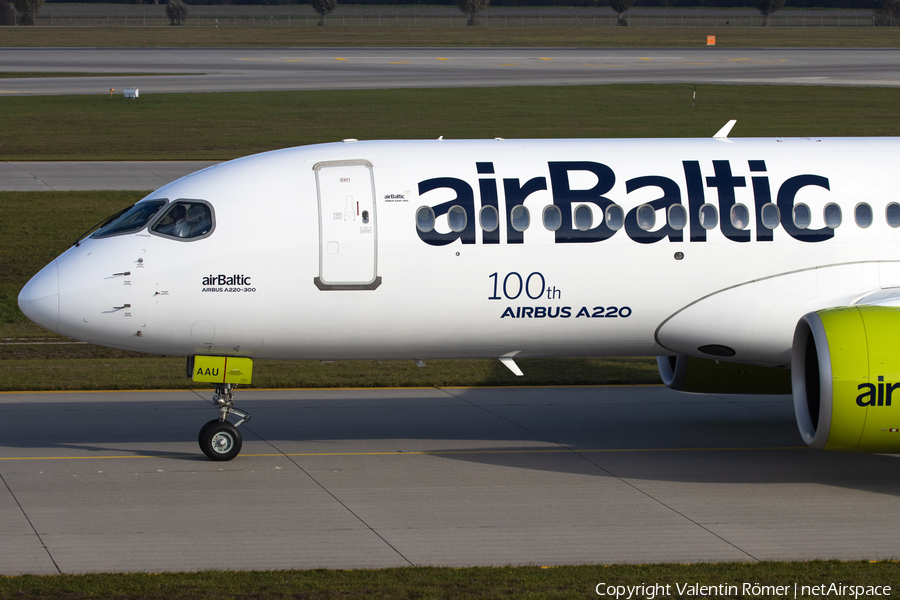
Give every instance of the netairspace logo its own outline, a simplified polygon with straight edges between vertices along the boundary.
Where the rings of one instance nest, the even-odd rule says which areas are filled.
[[[790,597],[794,599],[811,596],[820,597],[851,598],[855,600],[862,598],[888,596],[893,592],[891,586],[864,585],[850,585],[835,583],[815,585],[767,585],[756,583],[705,585],[694,583],[623,585],[615,585],[602,582],[596,585],[595,590],[598,596],[623,600],[638,599],[653,600],[658,597],[684,596],[709,598],[722,596],[727,597]]]

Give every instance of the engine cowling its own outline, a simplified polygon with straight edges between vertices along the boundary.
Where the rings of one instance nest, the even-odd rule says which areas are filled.
[[[666,386],[679,391],[698,393],[746,394],[791,394],[791,375],[788,369],[750,365],[679,355],[677,356],[657,356],[657,363],[661,378]]]
[[[900,309],[893,307],[869,306],[850,306],[819,311],[802,316],[795,330],[792,351],[792,380],[795,415],[801,435],[806,443],[813,448],[849,452],[900,452],[900,315]]]

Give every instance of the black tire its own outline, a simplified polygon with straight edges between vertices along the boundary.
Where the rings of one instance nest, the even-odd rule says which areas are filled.
[[[209,459],[215,461],[229,461],[236,457],[240,452],[242,445],[242,436],[236,427],[228,422],[222,422],[215,420],[206,424],[201,430],[200,448]]]
[[[219,419],[214,419],[204,424],[199,433],[198,438],[198,442],[202,448],[204,441],[204,437],[207,431],[210,427],[220,423]]]

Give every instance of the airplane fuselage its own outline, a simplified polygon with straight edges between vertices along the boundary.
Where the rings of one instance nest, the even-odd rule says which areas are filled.
[[[863,292],[900,285],[900,232],[885,221],[886,206],[900,198],[890,194],[891,160],[899,141],[891,139],[649,140],[351,142],[305,147],[253,156],[210,168],[159,189],[144,200],[204,200],[214,208],[214,232],[201,240],[182,241],[142,231],[100,239],[86,239],[59,258],[59,333],[98,344],[144,352],[174,354],[232,354],[262,358],[366,358],[645,355],[697,352],[698,346],[721,345],[735,350],[734,360],[771,365],[788,364],[793,323],[809,310],[850,302]],[[417,210],[440,205],[431,233],[417,228]],[[823,208],[832,202],[840,207],[843,222],[833,229],[824,224]],[[448,206],[461,206],[467,222],[460,232],[449,229]],[[767,203],[782,209],[774,229],[763,227],[760,212]],[[802,230],[793,225],[792,207],[807,204],[811,223]],[[621,207],[622,229],[606,226],[604,211],[611,203]],[[746,207],[749,220],[742,230],[732,225],[729,212],[735,204]],[[499,222],[492,232],[480,226],[483,207],[494,205]],[[651,202],[656,224],[641,229],[636,209]],[[559,207],[560,228],[553,232],[542,223],[545,208]],[[872,224],[864,229],[853,220],[860,203],[871,206]],[[513,227],[511,212],[519,204],[528,210],[528,227]],[[682,205],[683,229],[667,225],[669,206]],[[717,224],[700,223],[699,206],[713,206]],[[582,205],[590,211],[588,227],[572,215]],[[362,200],[370,214],[364,224],[357,205]]]

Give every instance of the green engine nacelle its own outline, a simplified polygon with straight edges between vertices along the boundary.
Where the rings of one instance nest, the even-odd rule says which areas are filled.
[[[900,349],[897,344],[900,334],[900,309],[892,307],[854,306],[823,310],[805,315],[796,326],[792,351],[792,380],[795,415],[801,435],[806,443],[813,448],[849,452],[878,452],[891,453],[900,451]]]
[[[726,361],[677,355],[679,356],[657,356],[657,363],[661,378],[666,386],[679,391],[698,393],[740,394],[791,394],[791,375],[788,369],[741,364]]]

